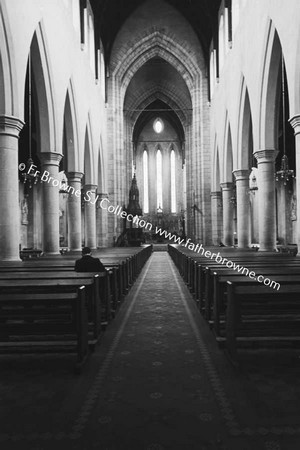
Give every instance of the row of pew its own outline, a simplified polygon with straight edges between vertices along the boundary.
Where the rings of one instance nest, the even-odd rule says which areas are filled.
[[[76,354],[75,370],[79,373],[85,362],[99,340],[105,328],[115,315],[120,304],[152,252],[151,245],[138,248],[129,248],[125,249],[113,248],[94,252],[94,256],[99,257],[106,268],[106,273],[74,272],[75,259],[81,256],[67,255],[51,258],[42,257],[37,259],[17,262],[0,262],[0,353],[10,354],[22,351],[32,353],[67,352]]]
[[[225,348],[226,352],[234,363],[238,363],[239,348],[266,348],[270,347],[291,348],[298,347],[300,343],[300,258],[288,254],[256,252],[249,250],[211,248],[205,249],[219,255],[237,265],[263,277],[259,282],[255,279],[248,276],[246,270],[239,271],[216,262],[216,258],[207,257],[189,250],[183,246],[169,245],[168,251],[194,298],[199,310],[207,321],[215,336],[218,343]]]

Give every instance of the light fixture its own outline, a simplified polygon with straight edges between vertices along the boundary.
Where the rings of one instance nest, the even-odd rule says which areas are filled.
[[[31,187],[38,182],[39,178],[34,172],[36,171],[30,170],[34,162],[32,158],[32,95],[31,72],[31,52],[29,49],[28,66],[28,127],[29,143],[28,141],[29,147],[29,157],[27,161],[25,170],[22,174],[23,179],[23,183],[28,185],[30,189]]]
[[[285,88],[284,65],[284,59],[282,54],[281,68],[282,74],[282,103],[283,115],[282,113],[283,123],[282,122],[283,129],[282,133],[283,139],[283,157],[282,155],[280,170],[275,173],[275,177],[276,181],[283,180],[283,184],[287,186],[287,184],[291,178],[294,178],[294,171],[289,168],[288,156],[286,154],[286,135],[285,124],[286,120],[285,115]]]

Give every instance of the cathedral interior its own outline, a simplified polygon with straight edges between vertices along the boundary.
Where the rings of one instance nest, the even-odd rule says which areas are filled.
[[[295,450],[300,448],[300,218],[300,105],[300,1],[260,0],[0,0],[0,443],[3,450],[93,450]],[[105,272],[75,272],[74,266],[85,247],[105,265]]]

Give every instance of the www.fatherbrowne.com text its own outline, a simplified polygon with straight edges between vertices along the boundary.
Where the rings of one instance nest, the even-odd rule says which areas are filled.
[[[185,247],[198,254],[204,255],[207,259],[215,260],[218,264],[223,265],[240,273],[247,276],[251,279],[277,290],[280,290],[280,284],[261,275],[256,275],[256,273],[243,266],[241,266],[217,253],[206,250],[200,243],[194,244],[189,237],[187,241],[176,234],[173,234],[155,226],[155,234],[174,243]],[[143,228],[148,231],[152,231],[153,226],[151,223],[130,214],[123,210],[120,205],[114,206],[107,198],[103,198],[99,203],[100,208],[129,221],[138,227]],[[37,177],[40,177],[40,181],[49,184],[77,197],[81,197],[81,190],[79,189],[75,190],[74,187],[70,186],[64,181],[59,180],[51,176],[49,172],[45,170],[41,175],[36,165],[32,164],[31,165],[27,172]],[[100,199],[98,194],[94,199],[92,191],[86,191],[84,195],[84,201],[94,204]],[[23,163],[19,163],[19,170],[23,172],[27,166]]]

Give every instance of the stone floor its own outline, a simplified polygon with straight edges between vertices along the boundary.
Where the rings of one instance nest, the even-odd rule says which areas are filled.
[[[155,252],[151,257],[122,305],[116,318],[109,326],[101,342],[80,376],[72,374],[72,357],[53,355],[2,356],[0,378],[0,450],[58,450],[62,449],[87,450],[165,450],[170,449],[197,450],[296,450],[300,449],[300,352],[270,352],[258,351],[241,353],[241,370],[234,369],[217,346],[211,332],[199,314],[191,297],[171,260],[166,252]]]

